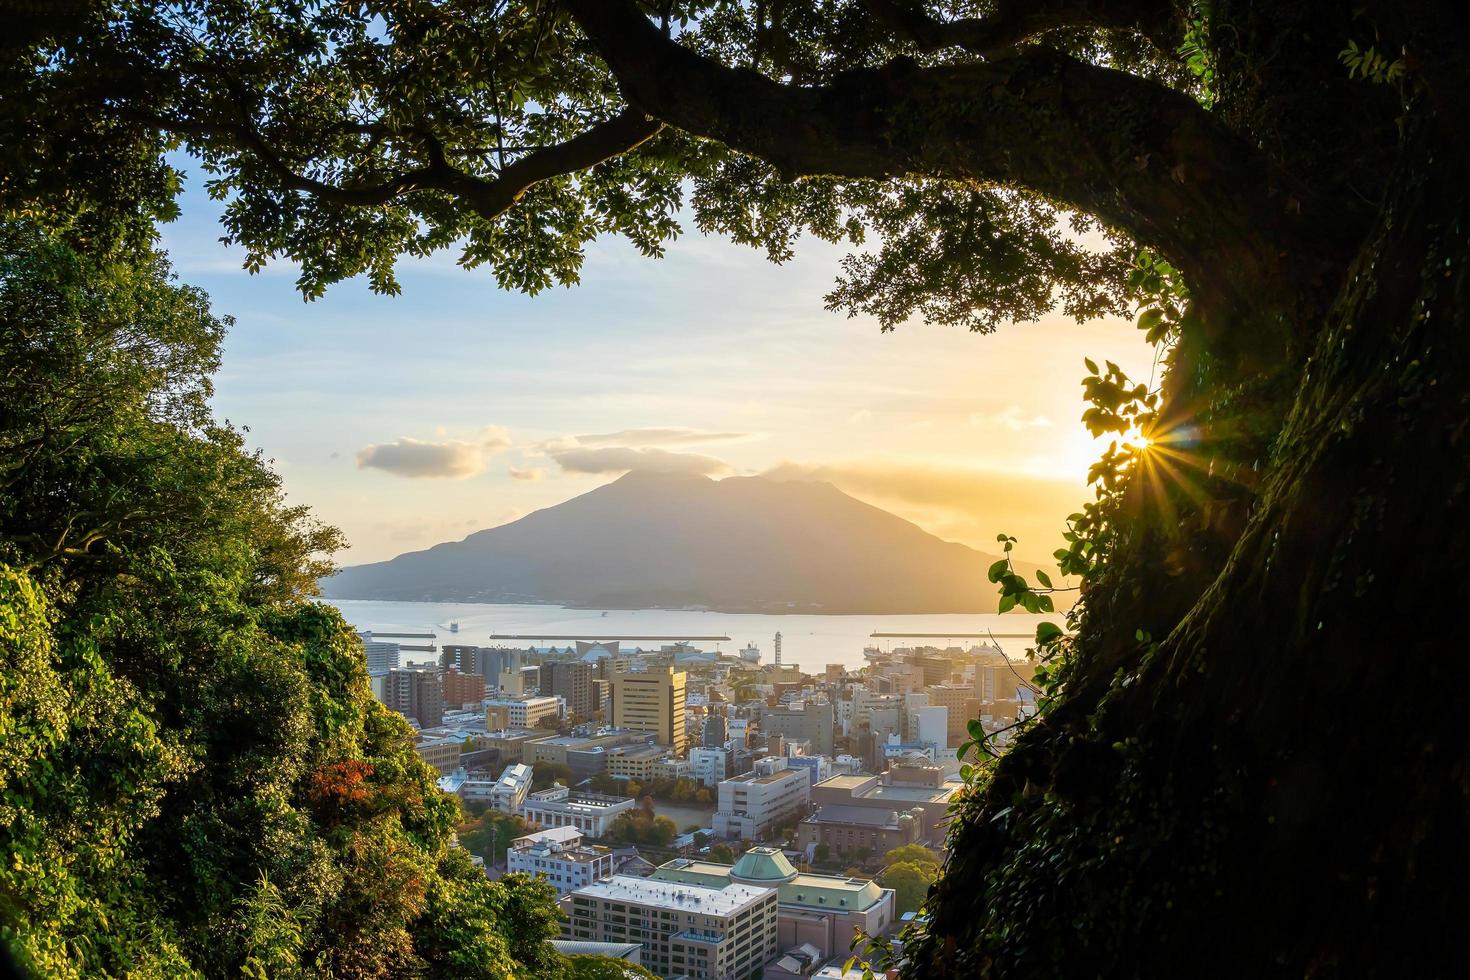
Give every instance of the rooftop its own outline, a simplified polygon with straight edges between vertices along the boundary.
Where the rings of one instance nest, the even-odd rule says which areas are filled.
[[[678,883],[713,890],[730,881],[737,868],[744,872],[738,875],[746,881],[767,879],[779,892],[779,903],[784,906],[798,905],[814,909],[843,911],[868,909],[883,898],[885,890],[875,882],[868,879],[797,872],[781,852],[770,848],[758,848],[744,854],[735,867],[709,862],[677,859],[660,866],[648,880]]]
[[[630,902],[667,908],[685,909],[711,915],[728,916],[772,895],[772,889],[733,884],[718,888],[656,879],[616,875],[575,890],[572,897],[588,897],[620,902]]]
[[[828,804],[822,806],[804,818],[803,823],[851,824],[888,829],[898,829],[901,812],[882,808],[845,805],[837,804]]]

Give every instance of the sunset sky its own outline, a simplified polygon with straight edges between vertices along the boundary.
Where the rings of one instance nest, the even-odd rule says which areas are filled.
[[[282,262],[253,277],[241,269],[241,253],[219,245],[218,206],[203,196],[194,167],[182,218],[163,233],[181,280],[207,288],[219,313],[235,315],[214,400],[218,415],[250,427],[249,442],[274,459],[292,498],[345,530],[352,547],[343,564],[383,559],[515,519],[614,479],[633,466],[822,479],[946,538],[993,551],[996,532],[1016,534],[1021,555],[1044,559],[1058,544],[1062,518],[1089,497],[1083,478],[1097,448],[1080,423],[1082,356],[1113,359],[1136,377],[1148,379],[1152,354],[1133,325],[1118,320],[1079,325],[1059,315],[983,335],[914,323],[886,335],[870,320],[825,311],[822,300],[845,250],[810,241],[787,266],[772,266],[757,252],[693,233],[676,242],[664,260],[648,260],[618,241],[599,242],[589,251],[581,286],[531,298],[499,291],[488,273],[462,271],[450,253],[400,266],[403,296],[377,297],[360,280],[340,284],[309,305],[294,291],[294,269]]]

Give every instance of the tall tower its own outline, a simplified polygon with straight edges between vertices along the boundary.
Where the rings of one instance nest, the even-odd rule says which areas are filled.
[[[782,664],[782,635],[778,630],[774,637],[774,646],[775,666],[779,668]]]

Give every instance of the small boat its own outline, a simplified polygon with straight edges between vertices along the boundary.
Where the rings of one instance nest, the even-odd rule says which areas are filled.
[[[449,630],[451,633],[455,633],[459,632],[460,627],[458,621],[454,622],[451,622],[449,626]]]

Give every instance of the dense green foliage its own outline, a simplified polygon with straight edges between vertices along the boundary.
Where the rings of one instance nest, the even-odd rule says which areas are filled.
[[[252,269],[283,256],[299,262],[307,298],[352,275],[393,293],[396,259],[451,248],[504,286],[532,292],[576,280],[586,243],[609,232],[656,256],[681,229],[674,209],[686,204],[694,225],[787,258],[803,234],[855,245],[828,303],[891,327],[913,317],[983,330],[1058,308],[1077,317],[1131,311],[1159,353],[1155,378],[1088,362],[1085,421],[1096,431],[1150,438],[1113,446],[1091,471],[1097,495],[1070,518],[1058,562],[1082,590],[1068,622],[1038,632],[1040,711],[1000,759],[976,752],[940,876],[906,948],[911,976],[1450,974],[1464,969],[1450,935],[1468,902],[1470,736],[1459,721],[1470,676],[1438,632],[1399,626],[1470,602],[1467,415],[1470,260],[1464,4],[1119,0],[824,0],[820,2],[387,0],[363,5],[253,0],[116,0],[23,8],[1,45],[0,207],[58,229],[47,261],[65,269],[61,240],[109,256],[169,214],[175,185],[159,151],[180,142],[202,159]],[[189,407],[214,354],[196,296],[157,294],[186,321],[178,388],[69,443],[44,418],[114,417],[43,373],[169,370],[134,358],[110,368],[67,335],[6,380],[9,600],[7,698],[19,723],[4,777],[38,817],[9,823],[22,859],[10,875],[28,956],[230,970],[275,956],[368,957],[385,973],[410,969],[416,952],[490,941],[491,893],[454,891],[439,851],[449,824],[346,671],[340,624],[296,598],[321,532],[281,506],[273,476]],[[1006,560],[991,571],[1007,607],[1046,612],[1059,585],[1024,580]],[[393,950],[354,948],[349,937],[382,903]],[[46,946],[82,933],[91,908],[108,914],[108,948]],[[410,865],[423,898],[395,904],[371,891]],[[71,840],[72,863],[28,862],[54,840]],[[115,752],[107,776],[64,755]],[[329,914],[348,925],[327,945],[319,924]],[[378,850],[343,847],[357,833]],[[96,835],[66,821],[103,821]]]
[[[370,697],[360,643],[337,614],[308,600],[337,534],[283,501],[278,479],[234,430],[211,421],[206,402],[224,328],[200,292],[174,284],[162,256],[120,249],[93,257],[30,223],[0,224],[0,698],[0,931],[22,964],[38,976],[514,976],[554,974],[558,967],[544,939],[557,933],[553,892],[544,884],[514,878],[492,884],[448,843],[459,812],[413,749],[409,726]]]
[[[655,975],[641,966],[621,960],[597,956],[575,955],[568,957],[568,980],[655,980]]]

